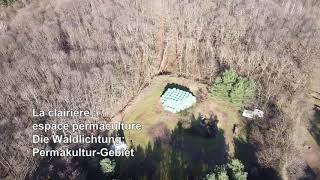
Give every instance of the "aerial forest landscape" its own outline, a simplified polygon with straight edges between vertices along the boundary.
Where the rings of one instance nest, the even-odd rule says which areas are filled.
[[[145,180],[320,180],[320,1],[316,0],[80,0],[0,0],[0,180]],[[123,156],[97,154],[93,155],[51,156],[44,152],[62,152],[69,150],[102,152],[106,149],[121,152]],[[111,142],[95,143],[83,140],[98,137],[107,140],[121,139],[119,143]],[[77,143],[72,137],[80,137]],[[58,139],[67,136],[65,141]],[[124,155],[128,151],[135,153]]]

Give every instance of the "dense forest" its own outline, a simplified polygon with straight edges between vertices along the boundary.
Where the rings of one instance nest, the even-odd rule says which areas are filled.
[[[319,64],[320,50],[320,2],[316,0],[255,0],[99,0],[58,0],[54,1],[44,0],[16,1],[11,6],[0,6],[0,165],[0,179],[20,179],[31,178],[42,159],[30,156],[32,148],[39,145],[32,143],[32,123],[36,121],[73,123],[88,121],[84,119],[32,118],[32,108],[45,110],[56,109],[85,109],[103,111],[103,115],[90,119],[91,122],[103,122],[109,120],[125,107],[128,102],[155,76],[162,74],[169,74],[207,83],[211,83],[215,77],[226,69],[231,68],[241,75],[255,80],[257,88],[257,96],[254,103],[265,111],[267,120],[260,124],[251,123],[248,137],[256,149],[255,154],[259,166],[274,169],[280,176],[295,179],[303,177],[306,164],[302,162],[299,151],[295,146],[301,143],[297,128],[303,126],[308,126],[313,112],[313,107],[308,94],[308,84],[311,80],[310,73],[314,71],[315,64]],[[67,177],[79,180],[82,173]],[[71,173],[75,171],[66,168],[64,173]],[[67,145],[59,145],[55,148],[62,148]],[[70,163],[72,158],[63,160]]]

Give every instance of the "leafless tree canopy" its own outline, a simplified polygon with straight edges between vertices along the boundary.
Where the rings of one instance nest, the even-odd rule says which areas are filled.
[[[102,111],[106,114],[93,120],[102,122],[116,114],[154,76],[163,72],[169,72],[175,75],[209,82],[225,68],[230,67],[242,75],[255,79],[258,84],[258,95],[256,103],[272,114],[272,109],[268,106],[273,103],[280,113],[278,117],[270,117],[267,130],[256,132],[253,138],[262,148],[257,154],[261,164],[282,169],[290,158],[290,148],[293,143],[295,127],[304,123],[309,116],[310,106],[306,97],[306,85],[309,79],[308,74],[312,69],[314,63],[319,63],[320,25],[320,15],[319,0],[257,0],[98,0],[74,0],[40,1],[18,1],[13,7],[0,7],[0,143],[0,178],[15,179],[23,179],[36,168],[38,160],[31,157],[32,139],[32,123],[40,120],[31,117],[32,108],[44,110],[55,109],[85,109]],[[45,119],[48,123],[59,122],[73,123],[86,120],[82,119],[50,119]],[[280,143],[273,142],[280,139]]]

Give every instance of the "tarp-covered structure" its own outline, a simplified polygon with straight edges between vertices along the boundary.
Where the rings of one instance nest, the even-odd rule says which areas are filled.
[[[161,97],[161,102],[163,107],[165,111],[167,111],[175,113],[182,111],[190,107],[195,103],[196,103],[196,97],[190,92],[186,91],[176,88],[168,88],[165,92]]]

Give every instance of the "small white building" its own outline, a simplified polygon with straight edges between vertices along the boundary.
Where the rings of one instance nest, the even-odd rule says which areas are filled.
[[[249,110],[244,110],[242,114],[242,116],[252,119],[254,116],[254,112]]]
[[[264,114],[264,112],[258,109],[254,109],[254,111],[248,110],[244,110],[242,114],[243,117],[246,117],[251,119],[255,117],[256,116],[260,117],[258,118],[263,118]]]
[[[259,118],[263,118],[264,114],[264,112],[258,109],[256,109],[253,111],[254,115],[258,116]]]

